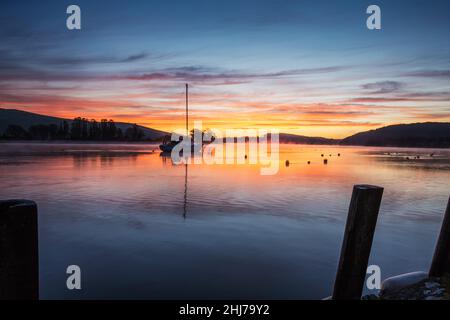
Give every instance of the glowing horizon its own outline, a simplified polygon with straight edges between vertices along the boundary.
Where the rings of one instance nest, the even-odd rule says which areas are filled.
[[[274,121],[270,124],[267,123],[267,118],[249,121],[241,120],[236,121],[236,117],[230,118],[221,117],[216,119],[195,117],[190,112],[189,128],[192,130],[194,121],[203,120],[203,129],[210,129],[277,129],[280,133],[284,133],[314,137],[321,137],[333,139],[341,139],[359,132],[375,129],[389,125],[415,123],[416,122],[445,122],[443,121],[437,121],[432,117],[428,119],[423,118],[416,121],[403,122],[397,121],[382,123],[372,123],[336,124],[324,125],[305,122],[305,125],[298,125],[299,121],[292,121],[296,123],[289,126],[289,121]],[[185,121],[184,108],[178,112],[178,115],[167,118],[157,118],[159,119],[140,117],[128,117],[114,118],[114,114],[98,114],[86,113],[90,115],[88,116],[81,114],[49,113],[36,110],[29,108],[12,107],[10,108],[39,114],[43,115],[63,118],[72,120],[77,117],[85,118],[90,120],[94,119],[97,121],[104,119],[112,120],[116,122],[122,122],[141,125],[141,126],[167,132],[184,131],[185,125]]]

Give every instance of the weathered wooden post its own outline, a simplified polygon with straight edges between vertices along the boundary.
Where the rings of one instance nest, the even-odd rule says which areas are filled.
[[[353,191],[349,209],[339,263],[333,291],[332,299],[360,299],[362,294],[363,287],[375,229],[383,192],[383,187],[367,185],[355,185]]]
[[[447,273],[450,273],[450,199],[449,197],[446,210],[442,224],[439,237],[436,246],[431,266],[429,272],[429,276],[434,277],[439,277]]]
[[[33,201],[23,200],[8,200],[4,201],[0,201],[0,300],[11,300],[18,299],[25,300],[38,299],[39,295],[39,272],[38,249],[38,227],[37,206]]]

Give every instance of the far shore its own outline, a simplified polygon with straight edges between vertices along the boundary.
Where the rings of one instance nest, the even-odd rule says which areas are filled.
[[[7,144],[31,144],[54,145],[68,144],[75,145],[154,145],[159,145],[162,141],[106,141],[100,140],[96,141],[74,140],[8,140],[0,139],[0,144],[6,145]],[[353,147],[381,148],[392,149],[392,148],[399,149],[422,149],[427,150],[436,149],[449,150],[450,147],[424,146],[407,146],[385,145],[372,145],[330,144],[302,143],[288,142],[280,142],[281,145],[298,145],[324,147],[338,147],[342,148]]]
[[[1,140],[0,138],[0,143],[5,144],[88,144],[106,144],[104,145],[113,144],[140,144],[144,145],[153,144],[153,145],[162,143],[159,141],[104,141],[100,140],[96,141],[74,140]]]

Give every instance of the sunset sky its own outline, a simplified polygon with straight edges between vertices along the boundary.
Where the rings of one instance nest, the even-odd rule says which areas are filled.
[[[429,121],[450,121],[450,1],[293,1],[240,0],[166,1],[91,1],[19,1],[1,0],[0,5],[0,108],[12,108],[61,117],[109,118],[168,131],[184,126],[184,83],[190,83],[190,116],[192,120],[203,120],[204,126],[211,128],[278,128],[281,132],[339,138],[358,132],[390,124]],[[382,31],[371,31],[366,28],[366,7],[377,3],[382,9]],[[82,14],[82,30],[69,31],[66,27],[66,7],[71,4],[80,5]]]

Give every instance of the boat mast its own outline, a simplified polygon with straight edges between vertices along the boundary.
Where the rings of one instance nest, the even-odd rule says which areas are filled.
[[[183,214],[183,218],[186,219],[187,211],[187,197],[188,177],[188,164],[186,161],[185,166],[185,182],[184,199]],[[185,84],[186,92],[186,138],[187,140],[189,136],[188,119],[188,83]]]
[[[186,90],[186,114],[185,118],[186,116],[185,122],[186,120],[186,137],[190,136],[189,135],[188,122],[188,85],[186,82],[185,86]]]

